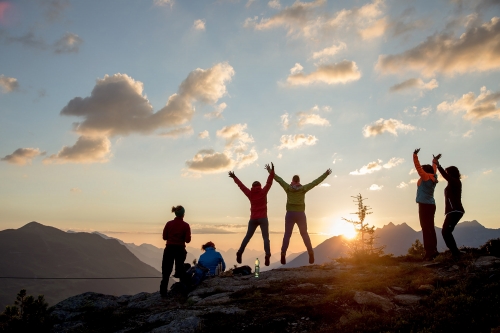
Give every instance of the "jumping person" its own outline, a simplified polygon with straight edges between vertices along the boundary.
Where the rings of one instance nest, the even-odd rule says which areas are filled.
[[[215,251],[216,249],[215,244],[210,241],[203,245],[202,244],[202,250],[206,251],[199,257],[198,263],[208,269],[211,275],[215,275],[218,264],[221,263],[222,265],[222,271],[225,271],[226,266],[224,260],[222,256],[219,252]]]
[[[191,242],[191,232],[189,224],[183,220],[185,213],[185,209],[181,206],[172,207],[172,212],[174,212],[176,216],[174,219],[166,223],[163,232],[163,240],[166,240],[166,246],[163,254],[162,265],[162,280],[160,286],[160,293],[163,297],[167,296],[169,278],[175,262],[175,272],[174,277],[183,278],[184,272],[184,263],[186,256],[185,244]]]
[[[248,243],[252,237],[257,227],[260,226],[261,231],[264,243],[265,257],[265,265],[269,267],[271,254],[270,250],[269,229],[269,224],[267,214],[267,194],[271,187],[274,174],[274,166],[271,162],[272,167],[266,182],[266,184],[262,189],[260,181],[253,181],[251,189],[248,189],[236,176],[234,172],[230,171],[229,175],[239,187],[243,193],[247,196],[250,201],[251,206],[250,209],[251,213],[246,235],[243,240],[239,249],[236,254],[238,263],[242,264],[242,255]],[[268,166],[266,163],[266,170]]]
[[[298,175],[294,175],[290,184],[286,183],[282,178],[275,174],[274,179],[280,184],[287,194],[287,199],[285,221],[285,231],[281,251],[281,264],[286,264],[286,253],[293,230],[295,224],[297,224],[304,243],[307,249],[309,256],[309,263],[314,264],[314,251],[307,230],[307,220],[305,212],[305,194],[310,190],[321,183],[332,171],[329,169],[315,180],[309,184],[303,185],[300,184],[300,178]],[[266,169],[271,173],[273,171],[267,164]]]
[[[436,164],[439,171],[443,177],[448,183],[444,191],[445,197],[445,218],[442,230],[442,236],[447,246],[455,258],[460,257],[460,252],[452,233],[455,227],[463,216],[465,211],[462,205],[461,198],[462,189],[461,176],[458,168],[454,166],[450,166],[445,169],[443,169],[439,163],[440,154],[435,157],[433,162]]]
[[[424,260],[432,260],[438,255],[437,246],[437,240],[434,225],[434,220],[436,208],[434,196],[435,187],[438,181],[437,178],[435,159],[434,158],[432,166],[428,164],[421,166],[418,157],[419,149],[414,150],[413,159],[416,170],[420,177],[417,183],[417,188],[416,201],[419,206],[419,218],[422,231],[425,253]]]

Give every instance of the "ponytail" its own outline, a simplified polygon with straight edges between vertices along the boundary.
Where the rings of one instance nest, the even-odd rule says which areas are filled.
[[[179,205],[177,206],[172,206],[171,211],[178,217],[183,217],[185,214],[185,210],[183,206]]]

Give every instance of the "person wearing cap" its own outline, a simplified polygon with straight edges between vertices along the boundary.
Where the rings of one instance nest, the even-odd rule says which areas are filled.
[[[191,232],[189,224],[183,220],[185,213],[185,208],[179,205],[172,207],[172,212],[174,212],[176,216],[174,219],[166,223],[163,232],[163,238],[166,242],[166,246],[164,250],[162,262],[162,280],[160,286],[160,293],[163,297],[167,296],[169,278],[171,274],[175,261],[175,273],[173,277],[182,278],[185,273],[184,270],[184,263],[187,253],[185,248],[185,244],[191,242]]]
[[[271,188],[274,175],[274,166],[271,162],[272,168],[266,164],[266,168],[270,169],[268,178],[264,187],[262,187],[260,181],[253,181],[251,189],[248,189],[236,176],[234,172],[230,171],[229,175],[239,187],[249,200],[251,205],[250,210],[251,213],[246,234],[237,253],[237,262],[241,264],[242,262],[242,255],[248,243],[252,237],[257,227],[260,227],[264,243],[265,257],[265,265],[269,267],[271,254],[270,250],[269,229],[269,223],[267,215],[267,194]]]

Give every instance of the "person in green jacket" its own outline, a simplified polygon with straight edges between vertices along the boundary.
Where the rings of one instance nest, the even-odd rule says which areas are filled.
[[[294,175],[290,184],[286,183],[282,178],[275,174],[274,179],[280,184],[287,194],[287,199],[285,221],[285,231],[281,251],[281,264],[286,264],[286,253],[293,230],[295,224],[297,224],[301,235],[309,255],[309,262],[310,264],[314,263],[314,253],[310,239],[307,230],[307,221],[305,213],[305,194],[310,190],[321,183],[325,178],[333,172],[329,169],[319,177],[310,183],[305,185],[300,185],[300,178],[298,175]],[[270,167],[268,165],[267,168],[268,172],[271,172]]]

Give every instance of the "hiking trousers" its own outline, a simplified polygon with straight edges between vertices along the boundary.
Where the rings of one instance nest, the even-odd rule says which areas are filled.
[[[455,240],[452,233],[455,227],[463,216],[465,214],[461,212],[451,212],[446,215],[442,230],[442,235],[445,242],[447,246],[453,255],[459,255],[460,253]]]
[[[185,273],[184,268],[184,262],[186,258],[187,253],[183,245],[179,245],[167,244],[164,250],[162,262],[162,280],[160,286],[160,292],[163,296],[167,293],[168,289],[168,281],[173,269],[174,263],[175,261],[175,275],[182,278]]]
[[[281,252],[285,254],[288,248],[290,239],[293,232],[294,225],[297,224],[301,236],[306,247],[308,252],[311,253],[313,252],[311,241],[307,231],[307,221],[306,217],[305,212],[301,211],[287,211],[285,217],[285,231],[281,251]]]
[[[437,239],[435,230],[434,225],[434,220],[436,208],[435,204],[430,204],[418,203],[419,207],[419,216],[420,224],[422,229],[423,241],[424,248],[427,256],[433,256],[437,251]]]
[[[260,226],[261,231],[264,244],[264,249],[267,257],[271,255],[270,249],[269,230],[269,224],[267,216],[266,218],[253,219],[249,220],[248,225],[247,232],[244,238],[238,251],[239,253],[243,253],[248,243],[249,242],[258,226]]]

